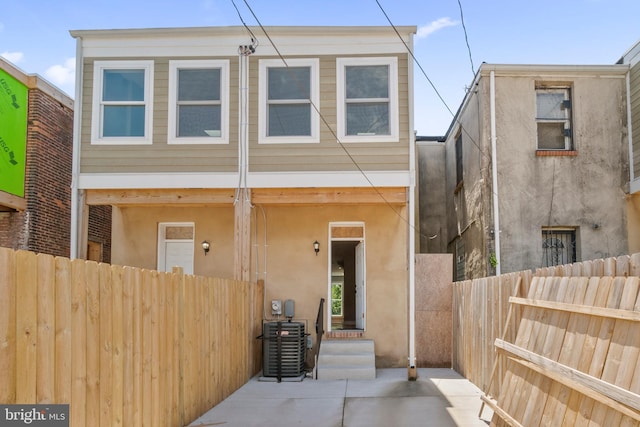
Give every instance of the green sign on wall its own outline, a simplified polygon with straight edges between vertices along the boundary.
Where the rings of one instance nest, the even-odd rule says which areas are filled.
[[[6,72],[0,69],[0,190],[24,198],[27,123],[28,97],[28,88]]]

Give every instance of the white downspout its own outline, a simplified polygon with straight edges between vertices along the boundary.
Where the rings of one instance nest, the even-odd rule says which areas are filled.
[[[71,224],[70,237],[70,259],[78,258],[79,231],[78,229],[81,221],[79,221],[79,205],[80,201],[78,180],[79,176],[80,152],[81,131],[82,123],[82,96],[83,62],[82,41],[82,37],[76,37],[76,58],[74,114],[74,124],[72,154],[71,200],[71,216],[70,220]]]
[[[632,123],[631,98],[630,78],[630,74],[631,70],[629,69],[626,74],[626,99],[627,119],[628,141],[629,157],[630,175],[630,193],[634,193],[631,187],[636,177],[635,176],[633,156],[634,156],[633,146]]]
[[[409,103],[409,130],[409,142],[410,146],[409,155],[410,178],[409,191],[409,203],[408,207],[409,225],[408,229],[409,233],[409,251],[408,255],[409,267],[409,360],[409,377],[415,379],[416,356],[415,343],[415,239],[416,235],[415,220],[415,201],[416,181],[415,152],[416,148],[415,141],[414,123],[413,100],[414,85],[413,78],[413,62],[411,58],[408,58],[408,69],[410,78],[408,83]],[[410,46],[412,52],[413,50],[413,37],[410,35]]]
[[[500,237],[499,212],[498,182],[497,169],[497,149],[496,126],[495,91],[495,73],[492,69],[490,73],[490,121],[491,131],[492,185],[493,211],[494,223],[495,256],[498,262],[496,266],[496,274],[498,277],[501,273]]]

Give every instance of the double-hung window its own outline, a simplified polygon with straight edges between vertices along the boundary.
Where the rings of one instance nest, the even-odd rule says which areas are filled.
[[[570,88],[566,86],[540,85],[536,87],[536,101],[537,145],[538,150],[573,150],[571,124],[571,107]]]
[[[338,116],[337,123],[338,135],[341,140],[349,142],[369,142],[373,141],[388,142],[398,142],[398,90],[397,57],[383,57],[381,58],[338,58],[337,63],[337,112]]]
[[[169,99],[168,144],[197,144],[228,143],[228,90],[229,82],[228,75],[229,61],[223,60],[204,60],[198,61],[181,60],[169,62]]]
[[[260,109],[259,113],[260,143],[312,143],[319,142],[319,117],[317,111],[319,99],[318,59],[287,59],[286,64],[281,60],[268,60],[260,60]]]
[[[152,144],[153,89],[153,61],[94,61],[94,77],[92,113],[92,144]]]

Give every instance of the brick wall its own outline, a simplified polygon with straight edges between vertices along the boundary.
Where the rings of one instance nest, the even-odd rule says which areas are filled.
[[[0,212],[0,246],[68,257],[70,256],[71,189],[73,138],[73,110],[39,89],[30,89],[27,135],[25,194],[28,210],[21,212]],[[110,262],[111,207],[90,207],[88,239],[102,244],[102,262]]]
[[[89,206],[88,240],[102,244],[102,262],[111,263],[111,226],[112,210],[111,206]]]
[[[25,193],[29,218],[28,225],[28,249],[33,251],[68,257],[70,253],[70,216],[72,147],[73,141],[73,110],[37,89],[30,89],[29,94],[29,108],[27,134],[27,151]]]

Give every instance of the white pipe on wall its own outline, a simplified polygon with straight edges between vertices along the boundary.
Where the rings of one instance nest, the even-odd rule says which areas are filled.
[[[499,213],[498,181],[497,170],[497,147],[496,124],[495,91],[495,73],[492,69],[490,73],[490,122],[491,132],[492,185],[494,228],[495,256],[497,260],[496,271],[496,275],[501,275],[500,236]]]
[[[410,179],[408,212],[409,220],[408,234],[409,244],[408,261],[409,265],[409,313],[409,369],[413,370],[416,366],[415,333],[415,242],[416,235],[415,214],[416,169],[416,152],[415,154],[416,147],[415,140],[413,108],[409,108],[410,113],[409,118],[409,141],[410,145],[409,156]],[[413,90],[414,92],[413,77],[409,81],[409,106],[413,105]],[[411,58],[407,59],[410,76],[413,76],[413,62]],[[413,51],[413,39],[411,36],[410,43],[411,50]],[[408,374],[412,375],[411,370]]]
[[[76,69],[75,90],[74,113],[74,125],[73,136],[72,159],[71,196],[70,229],[70,258],[74,259],[78,257],[79,235],[79,225],[81,224],[79,212],[79,205],[80,201],[78,180],[79,176],[80,150],[80,145],[82,118],[82,90],[83,66],[82,37],[76,37]]]

